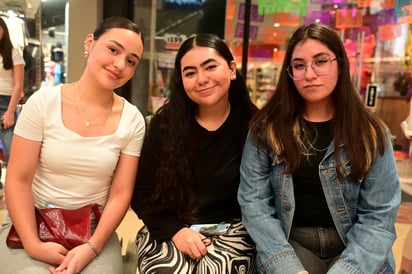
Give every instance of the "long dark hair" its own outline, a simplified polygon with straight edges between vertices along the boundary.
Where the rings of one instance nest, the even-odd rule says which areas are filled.
[[[288,45],[278,83],[274,94],[270,100],[254,118],[251,123],[251,130],[256,139],[270,146],[276,154],[285,160],[287,164],[286,173],[292,173],[299,167],[301,158],[301,148],[298,141],[301,130],[302,113],[305,107],[304,100],[297,90],[292,79],[288,75],[287,69],[294,50],[297,44],[308,39],[317,40],[329,48],[336,55],[339,68],[339,75],[337,83],[332,95],[335,109],[332,124],[334,132],[335,146],[335,159],[340,169],[339,174],[343,176],[342,165],[338,156],[338,147],[343,143],[351,164],[353,178],[360,179],[365,176],[372,161],[378,152],[382,153],[385,151],[387,139],[385,126],[381,120],[364,107],[363,103],[351,80],[349,62],[341,39],[333,29],[321,24],[301,25],[293,34]]]
[[[149,136],[151,131],[151,127],[155,125],[160,132],[163,142],[158,144],[159,153],[161,158],[157,174],[155,180],[155,192],[151,200],[151,210],[173,210],[183,221],[190,222],[194,220],[197,208],[196,199],[193,183],[196,179],[197,174],[193,166],[194,152],[194,141],[192,135],[192,131],[191,122],[197,111],[197,105],[187,95],[184,89],[181,73],[181,60],[186,53],[195,47],[206,47],[214,49],[220,56],[224,58],[229,66],[234,59],[232,54],[223,40],[216,36],[211,34],[200,34],[188,38],[181,46],[175,58],[175,65],[173,74],[170,84],[170,95],[167,103],[162,107],[158,111],[151,121],[151,126],[149,126]],[[250,118],[256,109],[250,99],[246,85],[243,78],[237,70],[236,73],[236,80],[232,80],[229,89],[229,100],[233,110],[235,108],[242,110],[244,117]]]
[[[3,67],[5,70],[9,70],[13,68],[13,64],[12,53],[13,46],[10,37],[9,31],[7,26],[4,20],[0,17],[0,26],[3,30],[3,36],[0,40],[0,54],[3,58]]]
[[[124,17],[117,16],[113,16],[105,19],[97,26],[93,34],[94,38],[94,40],[98,40],[100,36],[109,30],[113,28],[121,28],[125,29],[130,30],[140,35],[142,42],[143,47],[144,45],[144,40],[143,35],[140,28],[137,24],[130,20]]]

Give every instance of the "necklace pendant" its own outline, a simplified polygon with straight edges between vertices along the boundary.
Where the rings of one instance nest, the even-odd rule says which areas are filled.
[[[91,123],[90,125],[90,121],[86,121],[88,120],[84,121],[85,128],[86,127],[90,127]]]

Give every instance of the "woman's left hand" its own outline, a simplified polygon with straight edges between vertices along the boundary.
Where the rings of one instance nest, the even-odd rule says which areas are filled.
[[[80,273],[87,264],[93,260],[96,256],[92,249],[87,244],[83,244],[74,248],[68,252],[63,261],[58,267],[48,266],[50,273],[55,274],[62,274],[60,273],[69,274],[75,274]]]
[[[15,118],[14,113],[10,114],[9,112],[5,112],[1,118],[2,120],[2,127],[3,129],[7,129],[11,127],[15,124]]]
[[[198,260],[207,254],[207,243],[203,239],[206,237],[198,232],[186,227],[179,230],[172,238],[172,240],[180,252],[184,253],[194,260]]]

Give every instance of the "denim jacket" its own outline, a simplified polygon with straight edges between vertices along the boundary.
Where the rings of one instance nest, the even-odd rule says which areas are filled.
[[[339,258],[327,273],[395,273],[395,264],[392,251],[392,246],[396,238],[396,234],[394,226],[401,198],[400,185],[392,145],[388,137],[387,149],[383,155],[378,153],[371,166],[365,178],[359,181],[353,180],[348,177],[342,178],[338,177],[336,165],[334,158],[334,141],[330,144],[326,153],[319,165],[319,173],[322,186],[330,212],[339,235],[346,247]],[[284,174],[285,162],[274,154],[270,148],[257,144],[249,132],[245,145],[241,165],[241,178],[238,195],[238,199],[242,210],[243,222],[249,233],[256,244],[258,255],[258,269],[260,273],[281,274],[295,274],[305,270],[288,240],[294,213],[295,203],[292,174]],[[351,168],[344,146],[340,144],[338,153],[344,168],[345,175],[351,174]]]

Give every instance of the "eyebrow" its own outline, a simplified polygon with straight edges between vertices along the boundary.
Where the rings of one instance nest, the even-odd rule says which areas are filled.
[[[313,56],[313,60],[315,58],[317,58],[321,56],[326,55],[330,57],[330,54],[329,54],[325,52],[321,52]],[[300,61],[305,59],[301,58],[297,57],[299,58],[295,58],[290,61]]]
[[[124,51],[125,49],[125,47],[120,43],[115,40],[109,40],[109,42],[111,42],[115,44],[119,47],[123,49]],[[133,53],[130,54],[135,57],[139,60],[140,60],[140,58],[137,54]]]
[[[200,64],[200,67],[203,67],[212,62],[216,61],[215,59],[211,58],[210,58],[206,60]],[[187,66],[183,68],[182,71],[183,72],[187,70],[194,69],[196,68],[193,66]]]

